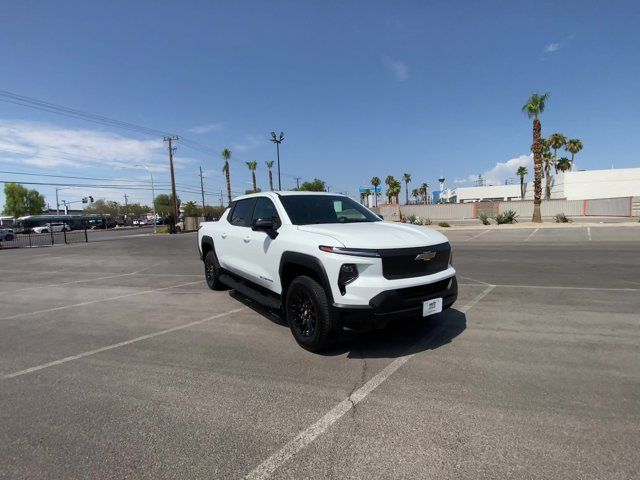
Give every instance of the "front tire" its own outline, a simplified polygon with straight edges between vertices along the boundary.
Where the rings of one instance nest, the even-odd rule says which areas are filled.
[[[8,241],[12,241],[14,238],[12,234],[9,234],[5,236],[5,240]]]
[[[221,272],[221,268],[216,255],[214,251],[210,250],[205,256],[204,262],[205,272],[205,277],[208,287],[212,290],[224,290],[225,286],[219,279]]]
[[[299,345],[309,351],[316,352],[324,350],[333,343],[334,324],[327,295],[323,287],[315,280],[306,276],[301,276],[294,279],[288,288],[285,307],[286,317],[293,335]]]

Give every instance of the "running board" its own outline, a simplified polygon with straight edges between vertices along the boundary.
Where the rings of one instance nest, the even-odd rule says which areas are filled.
[[[218,278],[221,282],[245,296],[266,307],[273,309],[280,309],[282,305],[280,300],[269,295],[265,294],[245,283],[240,281],[238,281],[228,274],[223,274]]]

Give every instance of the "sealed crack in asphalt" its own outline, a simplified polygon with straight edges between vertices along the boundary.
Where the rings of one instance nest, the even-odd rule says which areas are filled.
[[[348,399],[352,405],[351,412],[351,418],[355,417],[356,413],[357,404],[353,401],[352,396],[356,390],[362,387],[365,383],[366,379],[367,367],[367,363],[364,357],[363,351],[362,347],[359,347],[360,361],[361,359],[362,365],[361,376],[360,381],[355,384],[349,394]]]

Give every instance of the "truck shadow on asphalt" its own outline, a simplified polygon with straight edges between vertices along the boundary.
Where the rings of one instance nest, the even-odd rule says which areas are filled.
[[[395,358],[430,350],[434,350],[450,343],[466,329],[466,315],[455,308],[450,308],[439,314],[424,318],[409,318],[395,321],[383,329],[366,332],[342,332],[336,346],[320,354],[326,356],[336,356],[346,354],[348,358],[360,359],[371,358]],[[273,323],[289,329],[287,322],[277,313],[253,302],[235,291],[230,291],[230,296]],[[291,337],[292,342],[296,341]]]

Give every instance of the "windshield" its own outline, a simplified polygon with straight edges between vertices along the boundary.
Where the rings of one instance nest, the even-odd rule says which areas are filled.
[[[381,221],[381,219],[369,210],[355,201],[347,197],[342,196],[324,195],[287,195],[281,197],[281,201],[291,221],[295,225],[323,224],[338,223],[350,223],[373,222]]]

